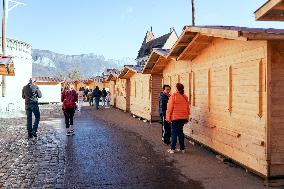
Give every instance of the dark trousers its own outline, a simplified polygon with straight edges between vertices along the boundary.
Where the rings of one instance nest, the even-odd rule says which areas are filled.
[[[174,120],[176,121],[172,121],[171,128],[171,136],[172,138],[171,149],[174,150],[176,149],[177,138],[178,138],[180,147],[180,150],[184,150],[185,149],[184,140],[183,125],[184,127],[185,121],[183,120]]]
[[[93,106],[93,98],[90,98],[89,101],[89,105],[92,106]]]
[[[36,133],[39,125],[40,119],[40,113],[39,109],[38,102],[32,102],[28,104],[26,104],[27,126],[27,129],[29,134],[34,133],[32,132]],[[33,126],[32,125],[32,114],[34,114],[35,118],[35,120]]]
[[[162,139],[164,143],[168,145],[169,144],[171,143],[171,124],[165,120],[165,116],[161,115],[162,123]]]
[[[98,109],[99,107],[100,97],[95,97],[96,108]]]
[[[71,124],[72,126],[73,124],[73,120],[75,112],[76,111],[72,108],[73,109],[65,109],[64,112],[65,120],[66,128],[69,128]]]

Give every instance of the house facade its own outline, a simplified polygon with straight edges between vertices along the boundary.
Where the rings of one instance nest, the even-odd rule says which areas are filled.
[[[4,113],[5,112],[10,111],[21,110],[21,111],[25,109],[25,104],[22,98],[22,88],[28,83],[30,78],[32,78],[32,58],[31,53],[32,49],[31,45],[24,42],[12,39],[7,39],[6,46],[6,54],[12,58],[15,70],[14,71],[15,76],[6,76],[6,93],[5,97],[0,96],[0,112]],[[2,88],[3,86],[1,81],[0,94],[2,94]]]

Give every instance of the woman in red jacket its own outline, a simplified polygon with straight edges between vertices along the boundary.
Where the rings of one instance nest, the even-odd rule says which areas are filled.
[[[167,151],[170,153],[174,153],[176,149],[177,138],[177,136],[179,140],[180,150],[183,154],[185,152],[184,137],[183,128],[184,124],[188,122],[190,113],[188,97],[184,94],[184,87],[181,83],[177,83],[176,86],[177,92],[173,94],[170,98],[167,106],[166,119],[169,122],[171,122],[171,136],[172,138],[171,149]]]

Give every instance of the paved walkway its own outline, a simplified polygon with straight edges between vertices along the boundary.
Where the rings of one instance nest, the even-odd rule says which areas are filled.
[[[218,161],[213,153],[197,145],[193,146],[186,140],[187,154],[166,154],[167,147],[162,144],[160,135],[161,129],[158,123],[153,124],[145,123],[134,118],[128,114],[115,109],[104,109],[96,111],[93,107],[85,107],[81,113],[77,112],[75,118],[76,136],[66,137],[63,118],[58,107],[55,113],[45,112],[41,123],[39,139],[27,140],[24,123],[24,119],[8,120],[0,120],[0,188],[103,188],[151,188],[156,189],[179,188],[202,189],[200,188],[223,189],[267,189],[262,185],[262,180],[250,173],[246,173],[243,169],[232,164],[225,164]]]

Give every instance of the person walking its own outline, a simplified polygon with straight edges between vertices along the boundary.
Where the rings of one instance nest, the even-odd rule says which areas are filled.
[[[30,139],[34,137],[37,137],[37,132],[40,120],[40,112],[38,104],[38,98],[42,98],[42,94],[38,86],[35,84],[36,80],[30,79],[29,83],[25,86],[23,87],[22,92],[22,98],[25,99],[25,107],[27,118],[27,124],[28,138]],[[33,126],[32,125],[32,114],[34,114],[35,118],[35,120]]]
[[[176,86],[176,93],[172,94],[169,100],[167,107],[166,116],[166,120],[171,123],[171,136],[172,140],[171,144],[171,148],[167,151],[172,154],[175,153],[176,148],[177,138],[179,139],[180,151],[185,154],[184,136],[183,129],[184,124],[188,122],[190,113],[189,103],[188,98],[184,93],[184,87],[181,83],[177,83]]]
[[[100,91],[98,86],[96,86],[96,87],[93,91],[93,96],[95,99],[96,109],[98,110],[99,109],[99,105],[100,99],[102,95],[102,92]]]
[[[89,104],[91,106],[93,106],[93,93],[91,88],[88,94]]]
[[[89,92],[89,89],[87,87],[84,91],[85,101],[88,102],[89,100],[88,96]]]
[[[166,116],[167,106],[170,95],[171,87],[168,85],[164,85],[163,88],[163,92],[160,93],[159,100],[159,111],[162,122],[162,142],[163,140],[164,144],[169,145],[171,142],[171,124],[167,121],[166,120]]]
[[[111,94],[108,90],[107,92],[106,101],[106,107],[104,108],[110,108],[110,106]]]
[[[102,105],[104,108],[106,104],[107,90],[106,92],[105,88],[103,88],[102,93]]]
[[[67,84],[64,89],[61,96],[61,100],[63,103],[62,107],[65,118],[65,122],[67,131],[66,136],[74,135],[73,120],[76,109],[76,102],[78,102],[78,95],[76,91],[70,87],[71,86]]]
[[[84,99],[84,95],[82,90],[81,89],[78,93],[78,111],[81,111]]]

